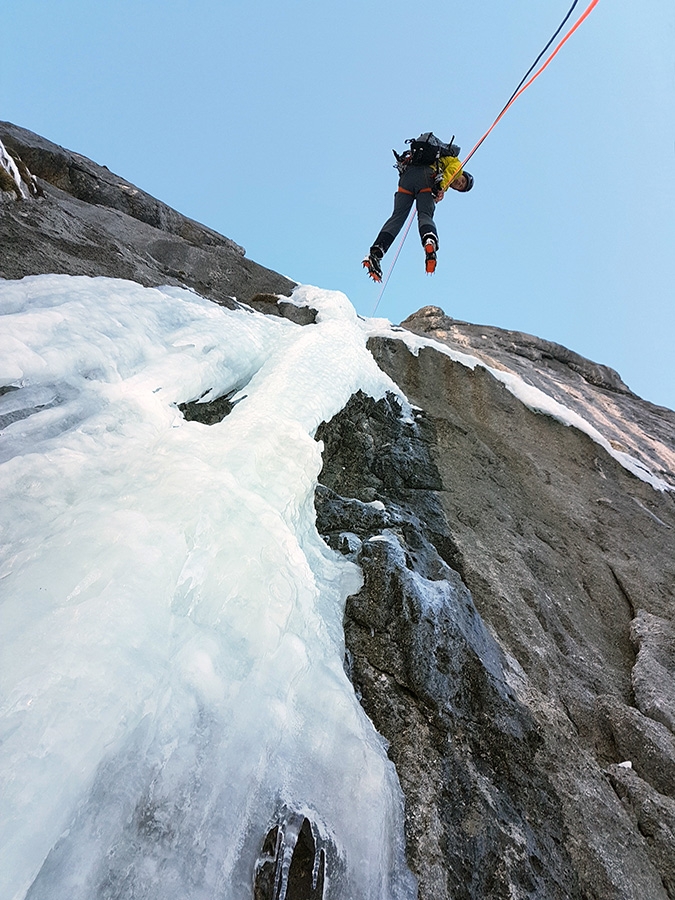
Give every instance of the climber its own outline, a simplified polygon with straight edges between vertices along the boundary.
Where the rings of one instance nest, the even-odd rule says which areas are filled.
[[[405,222],[414,201],[416,205],[420,236],[425,252],[425,269],[428,274],[435,272],[438,236],[434,218],[435,204],[441,201],[448,187],[460,192],[468,192],[473,187],[473,177],[463,170],[459,158],[460,148],[453,143],[444,144],[430,132],[405,142],[411,145],[410,149],[400,155],[394,151],[396,166],[400,174],[397,192],[395,196],[393,213],[382,228],[363,263],[371,278],[378,283],[382,278],[381,261]]]

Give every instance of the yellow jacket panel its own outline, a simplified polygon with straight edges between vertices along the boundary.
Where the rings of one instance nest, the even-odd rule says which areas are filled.
[[[439,170],[442,175],[441,188],[444,192],[457,175],[462,172],[462,168],[460,160],[456,157],[452,156],[445,156],[438,159]]]

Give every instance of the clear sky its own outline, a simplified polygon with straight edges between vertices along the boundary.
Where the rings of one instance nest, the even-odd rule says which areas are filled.
[[[0,116],[87,156],[179,210],[243,244],[251,258],[302,282],[345,291],[360,313],[370,315],[379,291],[361,269],[361,260],[390,211],[396,179],[391,148],[403,149],[405,139],[428,129],[468,151],[493,120],[571,5],[571,0],[475,0],[470,4],[414,4],[397,0],[285,1],[251,0],[3,0],[0,64]],[[617,369],[630,387],[646,399],[675,409],[675,5],[672,0],[603,0],[532,87],[513,106],[468,166],[477,181],[470,195],[450,194],[436,210],[441,242],[437,274],[426,277],[416,231],[410,233],[377,312],[396,323],[426,304],[438,305],[455,318],[537,334]]]

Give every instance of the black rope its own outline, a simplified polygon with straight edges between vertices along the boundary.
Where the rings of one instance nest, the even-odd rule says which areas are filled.
[[[504,113],[539,62],[548,50],[560,33],[572,14],[579,1],[575,0],[569,10],[557,29],[523,77],[496,118],[498,119]],[[487,133],[473,149],[470,155],[471,157],[481,145],[487,136]],[[463,161],[466,163],[470,157]]]
[[[574,0],[572,6],[556,31],[526,73],[503,108],[502,112],[506,109],[527,79],[556,38],[570,17],[579,0]]]

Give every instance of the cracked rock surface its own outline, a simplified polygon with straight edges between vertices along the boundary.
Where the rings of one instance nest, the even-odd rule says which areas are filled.
[[[100,165],[9,122],[0,122],[0,140],[9,151],[20,157],[36,180],[42,196],[18,201],[7,192],[0,194],[0,277],[10,279],[53,273],[123,278],[148,286],[175,285],[189,287],[206,297],[233,309],[239,302],[247,303],[258,294],[289,294],[295,285],[292,281],[246,258],[244,249],[235,242],[181,214]]]
[[[414,421],[404,416],[393,395],[378,403],[359,395],[316,435],[325,443],[322,486],[317,493],[318,528],[330,544],[362,565],[365,585],[346,605],[347,667],[363,706],[387,741],[405,793],[409,864],[419,880],[419,898],[673,898],[675,746],[672,728],[672,626],[675,589],[675,506],[672,493],[659,492],[630,474],[585,434],[527,408],[484,368],[469,369],[430,347],[415,357],[399,339],[375,338],[368,343],[375,358],[417,408]],[[674,435],[663,423],[660,439],[671,453]]]

